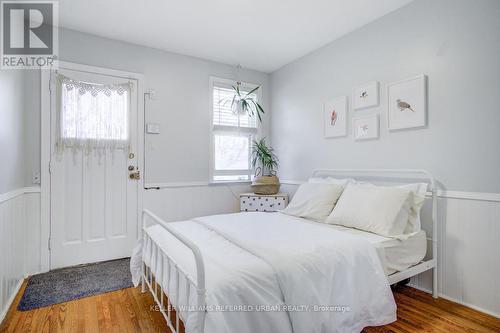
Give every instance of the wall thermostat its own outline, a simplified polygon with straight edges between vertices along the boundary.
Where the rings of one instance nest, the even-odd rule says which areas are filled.
[[[146,126],[146,132],[149,134],[160,134],[160,124],[156,123],[148,123]]]

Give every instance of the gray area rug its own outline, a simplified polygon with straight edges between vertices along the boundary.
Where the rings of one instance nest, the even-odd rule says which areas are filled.
[[[18,310],[25,311],[82,298],[131,287],[133,287],[130,270],[130,258],[83,265],[54,270],[46,273],[35,275],[29,278],[28,283],[21,300],[18,306]]]

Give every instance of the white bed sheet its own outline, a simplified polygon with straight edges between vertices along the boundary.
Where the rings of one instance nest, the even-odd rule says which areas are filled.
[[[408,238],[403,240],[381,236],[373,233],[351,228],[335,225],[330,226],[336,230],[337,230],[361,237],[373,244],[376,248],[386,273],[388,275],[404,270],[412,266],[417,264],[423,260],[427,251],[427,238],[425,230],[421,230]]]
[[[395,320],[395,304],[384,273],[384,269],[379,260],[376,246],[365,239],[332,229],[326,225],[276,213],[244,213],[207,217],[190,221],[176,222],[169,224],[201,248],[205,264],[207,299],[209,305],[253,304],[270,305],[299,304],[348,305],[353,309],[346,313],[266,311],[254,312],[230,312],[208,311],[205,320],[205,333],[236,332],[242,333],[265,332],[325,332],[358,332],[365,326],[383,325]],[[147,232],[191,277],[196,278],[194,259],[189,250],[170,235],[159,225],[147,228]],[[196,295],[192,287],[188,292],[184,279],[179,281],[179,295],[175,294],[176,279],[174,274],[168,285],[165,280],[160,282],[174,305],[196,304]],[[143,259],[157,276],[169,268],[165,259],[156,260],[151,241],[144,245]],[[181,317],[186,325],[187,332],[195,330],[196,313],[185,313],[181,312]],[[142,251],[136,251],[131,261],[133,276],[137,279]]]
[[[169,222],[170,226],[198,245],[201,249],[205,268],[206,304],[210,307],[206,313],[204,333],[233,333],[237,327],[239,333],[268,332],[292,333],[291,323],[286,312],[268,311],[264,312],[236,311],[230,307],[248,304],[269,304],[284,305],[277,278],[267,263],[198,223],[191,221]],[[196,290],[191,287],[188,292],[186,279],[180,276],[178,289],[176,269],[170,266],[168,261],[163,257],[156,261],[156,253],[153,249],[153,245],[150,241],[143,244],[145,252],[135,251],[131,261],[131,267],[134,283],[138,283],[138,274],[140,274],[141,257],[156,277],[163,276],[163,280],[159,282],[174,307],[180,309],[189,305],[198,305]],[[148,235],[195,281],[197,276],[195,261],[191,251],[159,225],[154,225],[147,228]],[[186,326],[186,333],[197,331],[197,312],[180,310],[180,317]],[[218,312],[216,306],[221,306]]]

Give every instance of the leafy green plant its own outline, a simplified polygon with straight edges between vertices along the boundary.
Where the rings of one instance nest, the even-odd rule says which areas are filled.
[[[278,158],[275,154],[273,148],[267,145],[265,137],[259,140],[254,140],[252,144],[252,165],[254,168],[257,166],[258,162],[262,168],[262,174],[265,175],[265,170],[269,171],[269,174],[272,174],[276,167],[277,168],[279,163]]]
[[[241,83],[237,82],[236,86],[232,86],[234,93],[231,105],[232,108],[237,107],[237,110],[247,114],[251,117],[257,116],[260,122],[262,122],[262,115],[265,113],[262,107],[251,95],[261,87],[258,86],[246,93],[241,91],[240,87]]]

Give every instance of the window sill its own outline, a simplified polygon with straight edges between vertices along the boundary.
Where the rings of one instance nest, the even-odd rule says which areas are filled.
[[[245,184],[249,185],[253,182],[248,180],[235,181],[237,180],[233,180],[231,181],[211,181],[207,184],[210,186],[229,185],[245,185]]]

